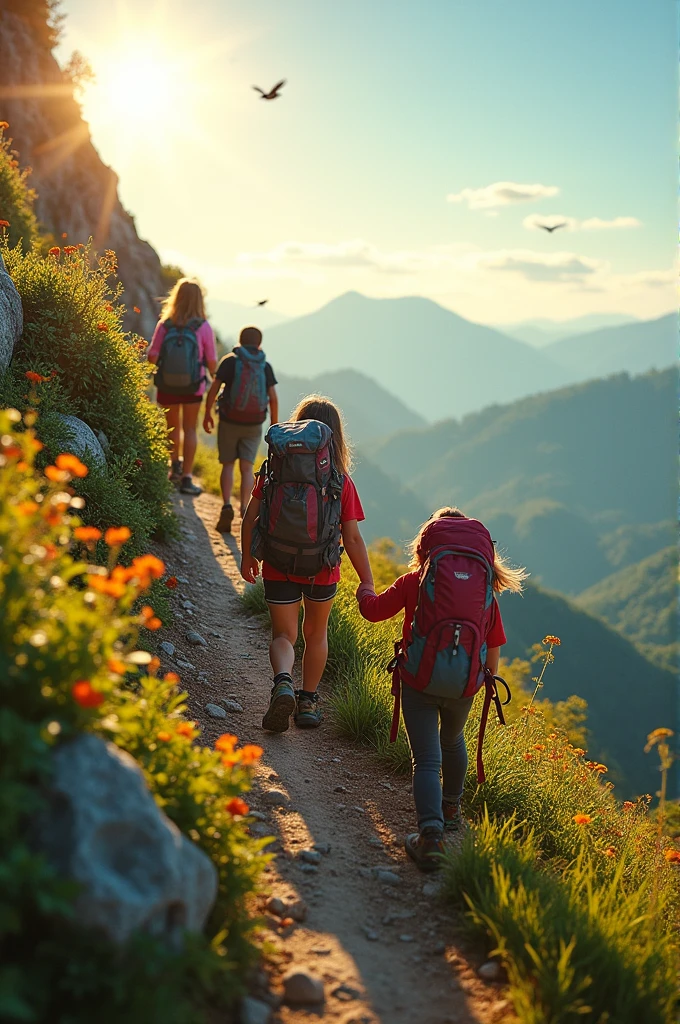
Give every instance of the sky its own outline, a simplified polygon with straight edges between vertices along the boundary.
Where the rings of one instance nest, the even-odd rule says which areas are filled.
[[[374,296],[424,295],[474,321],[501,324],[544,317],[557,320],[610,311],[651,318],[675,308],[677,57],[677,9],[674,0],[574,0],[566,4],[534,0],[346,0],[95,0],[64,0],[65,32],[56,56],[64,63],[75,48],[89,58],[97,79],[82,92],[83,109],[99,154],[119,172],[121,200],[162,258],[202,280],[210,297],[250,305],[261,299],[288,316],[306,313],[350,289]],[[276,101],[262,100],[253,85],[268,89],[285,77],[286,83]],[[537,225],[566,224],[550,234]]]

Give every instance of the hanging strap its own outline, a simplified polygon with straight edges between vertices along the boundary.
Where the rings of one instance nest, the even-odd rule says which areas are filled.
[[[490,707],[493,700],[500,725],[506,725],[502,708],[511,701],[511,693],[507,683],[502,677],[492,674],[489,669],[485,669],[485,693],[478,737],[476,765],[477,769],[477,781],[479,786],[485,782],[485,774],[483,764],[483,743]],[[501,703],[496,683],[502,683],[506,691],[507,699]]]
[[[388,664],[385,669],[392,674],[392,681],[391,692],[394,697],[394,706],[390,734],[390,742],[392,743],[396,741],[399,726],[401,702],[401,680],[399,670],[399,659],[401,652],[401,639],[394,641],[394,657]]]

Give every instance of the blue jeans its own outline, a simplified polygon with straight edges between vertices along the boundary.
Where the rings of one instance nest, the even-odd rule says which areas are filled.
[[[464,727],[474,698],[456,699],[444,698],[420,692],[407,685],[402,685],[402,709],[405,726],[411,748],[413,768],[413,793],[417,815],[419,832],[428,827],[443,828],[442,798],[456,803],[462,795],[468,760],[464,734]]]

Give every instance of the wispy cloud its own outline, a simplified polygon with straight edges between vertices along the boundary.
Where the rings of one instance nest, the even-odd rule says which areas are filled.
[[[559,187],[537,183],[533,184],[527,184],[504,181],[500,181],[481,188],[474,188],[466,187],[458,193],[452,193],[446,196],[448,202],[457,203],[466,202],[470,209],[486,209],[538,200],[555,196],[559,193]]]
[[[530,280],[544,282],[564,283],[574,281],[581,281],[590,276],[606,270],[609,265],[604,261],[594,259],[569,252],[541,253],[530,250],[500,250],[476,255],[473,260],[478,268],[496,271],[503,271],[519,274]]]
[[[621,216],[607,220],[596,217],[580,220],[563,214],[552,214],[543,216],[535,214],[531,214],[524,219],[523,226],[529,230],[540,230],[542,226],[552,227],[558,224],[564,224],[564,228],[559,229],[573,232],[582,231],[622,230],[642,227],[642,222],[634,217]]]
[[[453,253],[451,247],[445,247],[422,250],[382,250],[373,244],[362,239],[355,239],[332,243],[311,243],[292,241],[282,243],[267,252],[240,254],[238,262],[247,265],[265,265],[276,266],[302,264],[308,266],[346,268],[369,268],[383,273],[410,274],[440,267],[453,259]]]

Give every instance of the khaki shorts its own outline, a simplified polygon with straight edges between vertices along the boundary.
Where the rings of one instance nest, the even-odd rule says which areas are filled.
[[[239,424],[220,420],[218,428],[218,455],[220,464],[229,463],[239,460],[255,463],[262,436],[262,424]]]

